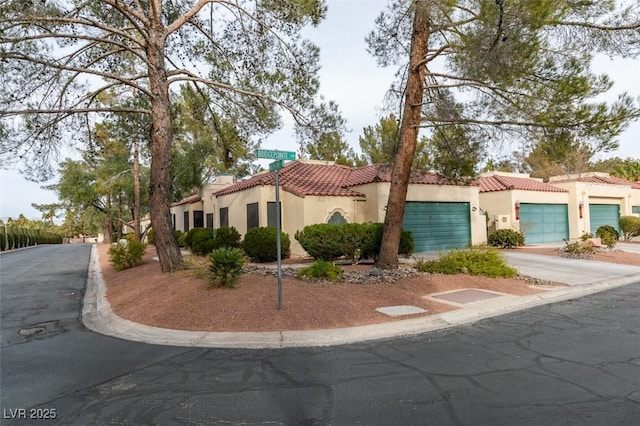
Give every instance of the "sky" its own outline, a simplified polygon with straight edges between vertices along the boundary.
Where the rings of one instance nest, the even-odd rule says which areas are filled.
[[[386,91],[394,79],[395,68],[380,68],[366,50],[365,36],[374,29],[374,20],[387,3],[387,0],[327,0],[328,10],[326,19],[319,26],[306,32],[307,37],[320,47],[321,63],[320,77],[321,85],[320,92],[328,100],[337,101],[342,115],[346,118],[349,131],[346,138],[350,145],[359,150],[358,138],[364,127],[375,125],[381,116],[381,109]],[[58,201],[54,192],[41,189],[43,185],[54,183],[55,179],[47,182],[37,183],[27,181],[17,169],[0,171],[0,218],[4,220],[8,217],[16,218],[21,213],[31,219],[41,219],[41,213],[31,207],[31,203],[45,204]],[[640,59],[620,59],[612,60],[606,57],[598,57],[593,63],[593,70],[598,73],[606,73],[615,81],[615,85],[604,99],[613,100],[623,91],[640,98]],[[618,156],[640,158],[640,122],[636,121],[619,137],[620,149],[600,155],[596,159]],[[297,151],[298,147],[290,124],[273,134],[262,144],[262,148]],[[265,168],[270,160],[259,160]]]

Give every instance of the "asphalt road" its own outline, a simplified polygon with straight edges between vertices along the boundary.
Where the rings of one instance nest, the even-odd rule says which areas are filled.
[[[42,247],[1,256],[2,276],[2,424],[54,424],[73,425],[106,424],[158,425],[261,424],[308,425],[322,424],[417,425],[638,425],[640,414],[640,283],[585,297],[477,322],[472,325],[413,337],[335,347],[270,350],[193,349],[152,346],[122,341],[88,332],[78,322],[81,299],[67,294],[82,287],[88,261],[89,246]],[[37,321],[59,319],[65,331],[26,338],[16,334],[20,326],[33,324]],[[28,414],[43,415],[54,408],[56,420],[7,420],[17,408],[36,409]]]

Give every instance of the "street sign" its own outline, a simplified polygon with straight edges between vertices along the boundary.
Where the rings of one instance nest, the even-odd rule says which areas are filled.
[[[256,158],[263,158],[277,160],[296,160],[296,153],[289,151],[270,150],[264,149],[257,149],[256,152]]]
[[[284,167],[284,160],[280,159],[269,164],[269,170],[271,171],[275,171],[280,169]]]

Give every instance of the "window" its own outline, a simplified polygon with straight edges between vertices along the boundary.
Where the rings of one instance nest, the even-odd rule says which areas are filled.
[[[276,217],[277,212],[276,209],[276,203],[274,202],[268,202],[267,205],[267,226],[271,227],[275,227],[277,226]],[[280,225],[282,228],[282,207],[280,202]]]
[[[207,213],[206,216],[206,227],[209,228],[213,228],[213,213]]]
[[[190,212],[186,211],[184,213],[183,211],[184,228],[184,232],[188,232],[190,228],[189,227],[189,213]]]
[[[193,227],[196,228],[203,228],[204,226],[204,215],[203,211],[199,210],[197,210],[193,212],[194,221],[193,219]]]
[[[253,228],[259,227],[259,226],[258,203],[247,204],[247,231]]]
[[[228,207],[224,207],[226,208],[221,208],[219,209],[220,219],[220,226],[223,227],[227,227],[229,226],[228,213]]]
[[[172,214],[172,223],[173,229],[175,232],[176,228],[176,215],[174,214]]]
[[[635,214],[640,214],[640,206],[632,206],[632,213]]]
[[[334,212],[330,218],[329,219],[327,223],[339,225],[347,223],[347,221],[344,217],[340,212]]]

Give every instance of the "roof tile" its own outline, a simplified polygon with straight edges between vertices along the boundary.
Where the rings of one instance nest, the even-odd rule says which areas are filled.
[[[522,190],[548,192],[568,192],[567,190],[530,178],[525,178],[497,175],[491,175],[493,176],[482,177],[477,180],[480,187],[480,192],[491,192],[509,190]]]

